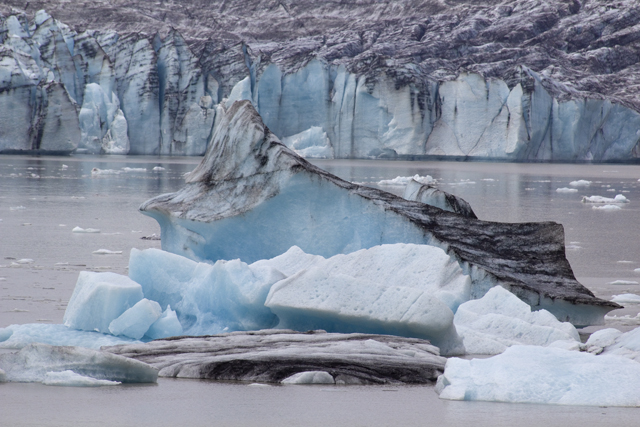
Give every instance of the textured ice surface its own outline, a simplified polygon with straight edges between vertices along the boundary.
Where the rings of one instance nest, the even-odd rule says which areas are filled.
[[[123,337],[115,337],[111,335],[97,332],[82,331],[70,328],[61,324],[24,324],[20,325],[11,325],[5,328],[0,328],[0,348],[20,349],[29,344],[34,343],[42,343],[59,346],[76,346],[97,349],[104,345],[115,345],[123,343],[128,343],[134,340]]]
[[[416,201],[433,206],[437,207],[444,210],[462,215],[466,217],[476,219],[477,217],[468,202],[452,194],[445,192],[434,187],[429,183],[415,179],[411,179],[407,184],[403,197],[408,200]]]
[[[437,348],[424,340],[384,335],[354,334],[334,334],[321,331],[310,331],[303,333],[284,330],[263,330],[252,332],[237,332],[207,337],[186,337],[104,348],[106,351],[143,361],[159,368],[159,376],[169,377],[278,383],[296,373],[312,371],[325,371],[339,384],[416,384],[433,382],[443,370],[446,359],[439,356]]]
[[[592,181],[584,180],[579,180],[575,181],[571,181],[569,184],[569,185],[577,187],[581,187],[590,186],[591,182]]]
[[[545,310],[541,310],[532,312],[530,306],[502,287],[496,286],[488,291],[483,298],[466,302],[459,307],[455,314],[454,323],[458,333],[462,336],[466,354],[499,354],[509,347],[517,344],[546,346],[556,341],[572,341],[579,345],[580,340],[579,335],[575,327],[567,322],[559,322],[552,314]]]
[[[640,406],[640,395],[637,390],[640,379],[640,363],[618,356],[596,355],[554,348],[531,346],[512,346],[502,354],[486,359],[464,360],[453,357],[447,361],[445,372],[438,380],[437,390],[440,394],[440,398],[454,400],[472,400],[570,405],[617,406]]]
[[[90,387],[114,385],[118,385],[122,383],[118,381],[101,380],[78,374],[70,370],[58,372],[47,372],[42,382],[44,385],[55,386],[69,386]]]
[[[127,277],[110,272],[100,273],[82,271],[79,274],[76,286],[67,306],[63,320],[65,326],[76,329],[109,333],[109,326],[112,321],[117,318],[143,298],[142,286]]]
[[[99,229],[89,228],[84,229],[80,227],[77,226],[72,229],[73,234],[74,233],[100,233],[100,231]]]
[[[146,298],[143,298],[130,308],[123,313],[109,324],[109,331],[114,335],[120,335],[135,339],[141,339],[145,334],[151,325],[157,321],[162,316],[162,311],[159,304],[155,301],[151,301]]]
[[[441,348],[443,354],[462,353],[453,323],[453,313],[460,304],[470,298],[471,280],[449,256],[441,249],[424,245],[395,244],[378,246],[344,255],[337,255],[326,260],[319,257],[304,269],[275,284],[271,289],[265,303],[279,318],[278,327],[301,330],[323,329],[332,332],[354,332],[377,333],[426,338]]]
[[[408,184],[412,181],[416,181],[417,183],[427,185],[431,184],[435,184],[438,182],[434,178],[429,175],[423,176],[417,174],[411,177],[403,176],[397,176],[396,178],[378,181],[377,185],[384,186],[404,186]]]
[[[214,334],[229,330],[249,330],[273,327],[277,322],[277,317],[263,304],[272,285],[286,276],[266,264],[248,265],[239,260],[219,261],[214,264],[198,263],[177,255],[155,249],[140,251],[132,248],[129,269],[130,277],[141,284],[145,297],[159,303],[165,310],[169,305],[175,309],[186,334],[195,335]]]
[[[637,361],[635,362],[640,362],[640,326],[630,331],[615,337],[615,342],[606,345],[603,350],[603,354],[609,354],[622,356]],[[615,336],[615,332],[611,332],[610,338],[611,337]],[[599,342],[596,344],[599,345],[603,343]]]
[[[556,192],[561,193],[577,193],[578,191],[577,189],[573,188],[561,187],[563,188],[558,188],[557,187]]]
[[[48,373],[70,371],[80,375],[100,380],[118,381],[125,383],[140,383],[157,382],[157,369],[139,361],[115,355],[111,353],[79,347],[61,346],[53,346],[39,343],[29,345],[14,353],[0,354],[0,368],[4,370],[8,381],[17,382],[43,382],[46,378]]]
[[[169,304],[166,309],[158,319],[150,326],[145,335],[152,339],[156,339],[183,335],[183,329],[178,319],[175,311],[171,309]]]
[[[474,284],[473,297],[480,297],[492,286],[501,283],[533,307],[547,309],[559,318],[580,325],[603,323],[604,314],[619,305],[601,300],[577,282],[565,255],[563,227],[554,223],[534,223],[512,224],[480,221],[418,202],[410,201],[376,189],[346,182],[310,164],[282,145],[270,131],[248,101],[240,101],[233,104],[224,114],[203,160],[186,178],[186,186],[176,193],[161,195],[144,203],[139,209],[158,221],[161,228],[163,249],[196,260],[214,261],[237,258],[249,263],[278,256],[296,245],[305,252],[329,257],[385,244],[403,243],[424,244],[441,248],[458,263]]]
[[[301,156],[307,158],[333,158],[333,149],[326,133],[320,126],[314,126],[300,133],[283,138],[281,142]]]

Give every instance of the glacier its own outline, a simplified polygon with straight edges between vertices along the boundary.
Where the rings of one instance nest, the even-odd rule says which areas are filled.
[[[636,86],[637,49],[634,44],[637,22],[633,1],[611,2],[601,11],[597,5],[542,0],[531,4],[491,5],[398,4],[388,11],[384,3],[341,2],[342,16],[330,15],[318,5],[302,2],[288,7],[306,10],[309,28],[295,24],[295,18],[260,2],[247,6],[234,1],[223,12],[217,5],[163,4],[149,11],[142,5],[129,6],[127,16],[114,4],[93,4],[101,19],[88,21],[74,5],[59,1],[31,2],[27,12],[0,5],[0,105],[0,152],[203,155],[221,121],[217,114],[237,100],[250,100],[272,132],[300,154],[307,157],[360,158],[427,158],[497,159],[512,161],[628,161],[638,158],[640,105],[632,88]],[[251,36],[237,25],[238,20],[247,23]],[[150,21],[149,14],[161,13]]]
[[[481,221],[418,202],[409,201],[382,191],[344,181],[310,164],[280,143],[270,131],[249,101],[236,101],[225,111],[204,159],[186,178],[186,186],[178,192],[157,196],[140,206],[141,212],[157,220],[161,228],[163,250],[185,256],[196,261],[212,261],[238,259],[248,263],[275,257],[296,246],[306,253],[328,257],[386,244],[409,243],[434,246],[445,251],[471,279],[471,298],[480,298],[490,288],[500,283],[535,309],[546,309],[563,321],[570,321],[577,326],[601,323],[605,313],[620,306],[599,299],[577,282],[564,255],[564,233],[561,225],[552,223],[501,224]]]

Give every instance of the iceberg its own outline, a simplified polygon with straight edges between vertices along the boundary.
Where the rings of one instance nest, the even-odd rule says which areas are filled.
[[[9,349],[20,349],[32,343],[41,343],[56,346],[76,346],[94,349],[98,349],[102,346],[130,343],[135,340],[124,337],[118,337],[108,334],[73,329],[61,324],[23,324],[21,325],[11,325],[5,328],[0,328],[0,348]]]
[[[436,389],[441,399],[571,405],[610,406],[640,406],[640,396],[638,392],[638,384],[640,380],[640,364],[623,357],[611,355],[597,355],[555,348],[519,345],[510,347],[502,354],[486,359],[465,360],[453,358],[447,360],[444,374],[438,378]]]
[[[492,355],[501,353],[509,347],[515,345],[528,345],[547,346],[557,341],[568,341],[577,345],[581,342],[578,332],[574,326],[566,322],[559,322],[552,314],[545,310],[531,312],[531,307],[500,286],[496,286],[488,291],[483,298],[466,302],[461,305],[455,313],[454,322],[457,332],[463,339],[466,354],[487,354]]]
[[[559,223],[503,224],[476,220],[418,202],[409,201],[379,190],[347,182],[310,164],[280,143],[265,125],[249,101],[236,101],[223,115],[203,160],[186,178],[187,185],[178,192],[157,196],[140,206],[141,212],[157,220],[161,228],[163,250],[201,261],[239,259],[247,263],[274,258],[296,245],[306,253],[329,257],[385,244],[408,243],[435,246],[445,251],[472,278],[471,298],[478,298],[499,283],[536,309],[545,308],[561,320],[583,325],[602,323],[604,314],[620,306],[597,298],[576,280],[564,252],[564,231]]]
[[[384,335],[355,334],[336,334],[319,331],[297,332],[285,330],[262,330],[251,332],[236,332],[206,337],[182,337],[121,346],[105,347],[104,351],[142,361],[158,368],[160,377],[187,378],[233,381],[279,383],[295,374],[304,373],[302,381],[310,376],[325,380],[331,378],[337,384],[416,384],[433,383],[443,371],[446,359],[438,355],[438,349],[425,340]]]
[[[585,203],[605,204],[610,204],[629,203],[630,202],[623,194],[618,194],[613,198],[609,198],[601,196],[587,196],[583,197],[582,202]]]
[[[60,346],[53,346],[39,343],[29,345],[14,353],[0,354],[0,367],[5,373],[7,382],[42,382],[53,379],[51,373],[63,373],[68,370],[79,375],[97,380],[115,381],[125,383],[153,383],[157,381],[158,370],[148,364],[107,352],[78,347]]]

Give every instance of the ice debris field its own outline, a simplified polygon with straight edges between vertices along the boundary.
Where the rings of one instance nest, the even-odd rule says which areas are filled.
[[[21,350],[0,356],[0,378],[4,381],[27,381],[53,385],[89,386],[112,385],[122,382],[155,381],[157,369],[140,362],[98,350],[102,346],[140,343],[159,338],[186,335],[208,335],[226,332],[278,328],[299,330],[322,329],[332,332],[368,332],[429,339],[448,355],[477,354],[500,355],[483,361],[450,358],[436,388],[444,399],[482,400],[589,405],[640,406],[637,384],[640,379],[640,328],[624,334],[612,328],[594,333],[586,343],[581,343],[575,326],[558,320],[546,310],[532,311],[530,306],[500,286],[493,287],[480,299],[470,300],[470,279],[441,249],[423,245],[397,244],[385,245],[328,258],[307,254],[295,246],[281,256],[248,264],[238,260],[204,263],[156,249],[132,250],[129,277],[111,273],[81,272],[64,316],[64,325],[13,325],[0,330],[0,347]],[[329,383],[328,374],[305,371],[286,379],[285,384]]]

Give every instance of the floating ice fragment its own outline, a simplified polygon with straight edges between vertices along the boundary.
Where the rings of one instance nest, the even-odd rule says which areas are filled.
[[[620,280],[616,280],[608,283],[611,285],[636,285],[640,284],[636,281]]]
[[[481,180],[484,181],[488,181],[493,182],[491,181],[496,181],[496,179],[490,178],[485,178]]]
[[[632,294],[628,293],[626,294],[614,295],[611,299],[611,301],[615,302],[622,305],[629,304],[640,304],[640,295]]]
[[[34,263],[34,260],[29,258],[22,258],[24,259],[19,259],[11,263],[14,264],[29,264]]]
[[[108,175],[116,175],[120,174],[120,171],[111,169],[105,169],[93,168],[91,171],[91,175],[93,176]]]
[[[109,330],[113,335],[121,335],[135,339],[139,339],[143,337],[150,327],[155,322],[161,317],[162,313],[160,305],[156,302],[144,298],[136,303],[135,305],[127,310],[121,315],[110,323]]]
[[[72,229],[73,234],[74,233],[100,233],[100,230],[98,229],[90,228],[84,229],[78,226],[77,226]]]
[[[591,196],[587,197],[587,196],[583,197],[582,202],[585,203],[628,203],[630,202],[623,194],[618,194],[614,198],[610,198],[599,196]]]
[[[139,239],[146,240],[157,240],[157,241],[161,240],[161,236],[160,236],[155,233],[150,234],[152,235],[147,236],[143,236]]]
[[[569,183],[570,186],[581,187],[583,187],[591,185],[591,181],[585,180],[576,180],[578,181],[573,181]]]
[[[592,209],[599,210],[612,211],[619,210],[623,209],[619,206],[617,205],[605,204],[607,205],[599,206],[593,206]]]
[[[290,376],[281,381],[282,384],[335,384],[335,381],[332,375],[327,372],[323,371],[307,371],[297,373]]]
[[[124,344],[135,342],[135,340],[123,337],[118,337],[93,331],[83,331],[69,328],[61,324],[48,324],[34,323],[32,324],[11,325],[5,328],[0,328],[0,348],[9,349],[20,349],[30,344],[38,342],[51,345],[70,346],[78,346],[88,348],[98,349],[102,346]]]
[[[422,184],[436,184],[438,181],[429,175],[423,176],[417,174],[412,177],[402,176],[397,176],[396,178],[388,180],[384,180],[378,181],[377,185],[384,186],[403,186],[408,184],[412,179]]]
[[[633,272],[640,273],[640,268],[637,268],[633,270],[635,271]]]
[[[157,166],[152,169],[154,171],[163,171],[166,169],[163,167]]]
[[[124,167],[121,169],[125,172],[145,172],[148,170],[145,168],[138,168]]]
[[[122,254],[123,251],[116,251],[105,249],[99,249],[97,250],[92,252],[92,254],[103,255],[118,254]]]
[[[438,378],[436,389],[442,399],[573,405],[608,406],[640,406],[640,395],[637,390],[640,379],[640,364],[620,356],[610,355],[596,355],[556,348],[531,346],[513,346],[500,355],[485,359],[464,360],[453,357],[447,361],[444,374]]]
[[[630,264],[635,263],[634,261],[624,260],[618,260],[617,263],[626,264]]]
[[[117,318],[143,298],[142,286],[125,276],[109,272],[98,273],[82,271],[78,277],[77,283],[64,315],[63,322],[68,327],[89,331],[96,331],[109,334],[109,326],[112,321]]]
[[[562,188],[558,188],[557,187],[556,192],[561,193],[574,193],[579,192],[577,191],[579,190],[570,188],[564,187]]]
[[[68,169],[68,165],[64,164],[61,166],[62,171],[63,170],[67,170]]]
[[[109,386],[122,384],[118,381],[101,380],[78,374],[70,370],[58,372],[47,372],[42,383],[49,386],[73,386],[86,387]]]
[[[541,310],[532,312],[530,306],[505,289],[499,286],[494,286],[481,299],[468,301],[459,306],[455,314],[454,321],[458,334],[462,336],[466,354],[498,354],[504,351],[507,347],[518,344],[525,344],[545,346],[559,340],[579,342],[579,335],[574,326],[567,322],[560,322],[552,314],[545,310]]]
[[[27,209],[23,206],[17,206],[15,207],[10,207],[10,211],[23,210]]]
[[[170,305],[168,305],[166,310],[162,314],[149,328],[145,335],[146,336],[152,339],[157,339],[183,335],[183,329],[177,317],[176,312],[171,309]]]

